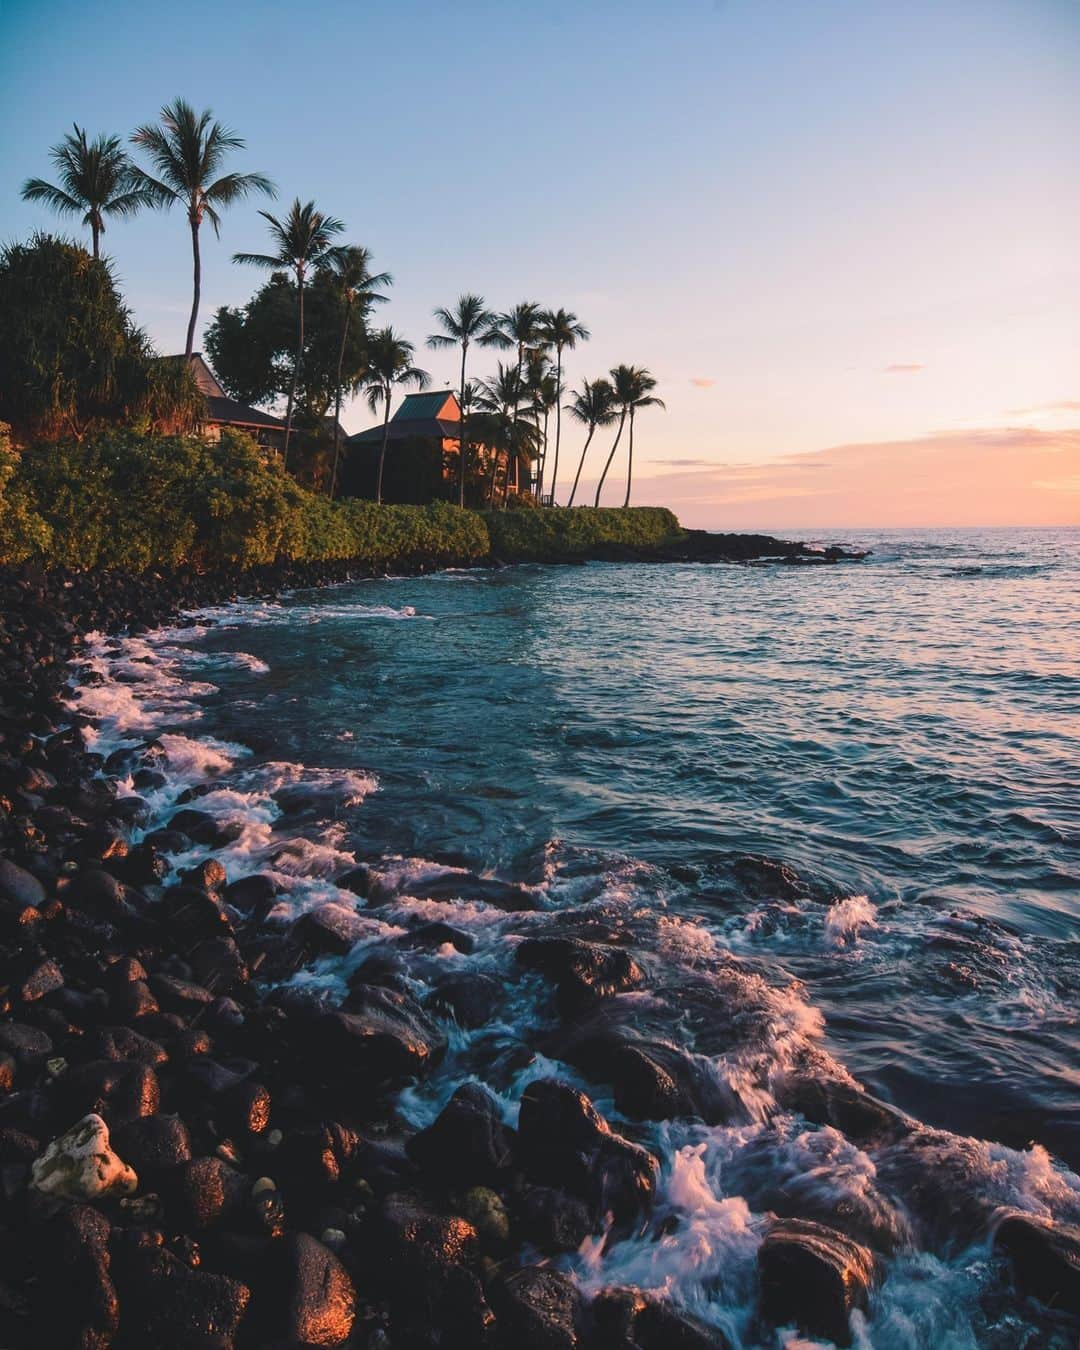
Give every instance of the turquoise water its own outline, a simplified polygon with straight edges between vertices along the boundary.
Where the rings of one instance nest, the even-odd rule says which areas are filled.
[[[1076,1222],[1079,1211],[1080,1095],[1080,531],[867,532],[845,538],[875,549],[865,565],[808,568],[687,565],[534,567],[369,582],[209,612],[200,620],[101,654],[104,670],[123,665],[136,682],[85,690],[85,707],[102,715],[103,744],[165,730],[178,785],[218,773],[207,807],[245,825],[227,860],[233,873],[271,865],[284,874],[295,906],[340,895],[331,881],[352,859],[373,860],[402,909],[386,918],[399,924],[432,910],[408,899],[411,882],[447,866],[524,881],[553,912],[584,904],[623,905],[628,923],[682,921],[669,956],[670,927],[648,931],[672,973],[734,958],[762,977],[776,1018],[767,1052],[781,1062],[785,1035],[804,1037],[874,1092],[949,1136],[969,1161],[964,1183],[1004,1203]],[[1011,1310],[992,1326],[984,1307],[985,1260],[918,1239],[912,1266],[899,1259],[865,1345],[1020,1344],[1035,1331]],[[730,1251],[724,1308],[694,1266],[650,1267],[634,1243],[599,1268],[581,1256],[582,1281],[649,1273],[685,1302],[753,1345],[738,1274],[749,1249],[708,1209],[712,1249]],[[739,1168],[735,1133],[665,1134],[671,1203],[704,1186],[712,1204],[732,1199],[719,1171]],[[463,1074],[479,1072],[466,1044],[436,1083],[408,1103],[415,1124],[429,1117]],[[499,918],[459,905],[453,919],[491,937],[472,960],[498,968]],[[744,1130],[778,1129],[768,1109],[745,1102]],[[545,1011],[526,1000],[504,1014],[519,1031]]]

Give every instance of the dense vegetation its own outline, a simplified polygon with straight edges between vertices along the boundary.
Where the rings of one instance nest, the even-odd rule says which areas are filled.
[[[284,559],[303,561],[345,559],[374,564],[421,558],[433,563],[478,561],[490,555],[507,560],[582,556],[604,544],[656,547],[680,531],[672,513],[660,509],[515,511],[480,513],[439,501],[425,506],[378,505],[361,499],[336,502],[300,487],[284,470],[281,459],[238,433],[212,443],[195,436],[158,436],[119,431],[30,446],[16,457],[0,426],[0,564],[33,561],[85,568],[114,567],[134,571],[188,563],[204,569],[226,564],[253,565]]]

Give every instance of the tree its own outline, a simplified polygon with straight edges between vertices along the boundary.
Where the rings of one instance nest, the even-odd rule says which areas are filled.
[[[185,357],[191,358],[201,295],[200,227],[205,217],[210,220],[216,236],[220,237],[221,211],[256,192],[275,197],[276,190],[271,180],[259,173],[229,173],[217,176],[231,150],[244,149],[245,142],[213,119],[211,109],[198,114],[185,100],[178,98],[160,110],[160,125],[148,124],[138,127],[130,140],[147,154],[155,172],[151,174],[135,165],[133,170],[135,186],[147,194],[151,204],[167,210],[176,202],[186,209],[191,236],[193,260],[193,302],[186,336]]]
[[[293,273],[297,289],[297,339],[287,410],[283,457],[287,465],[297,389],[303,360],[304,338],[304,297],[305,281],[308,270],[318,268],[327,261],[333,248],[333,238],[345,229],[343,222],[316,210],[313,200],[303,205],[296,197],[285,219],[280,220],[264,210],[258,213],[267,221],[272,241],[277,247],[276,254],[259,254],[239,253],[233,255],[233,262],[261,267],[273,271],[285,267]]]
[[[329,284],[338,294],[343,310],[341,336],[335,382],[334,425],[334,452],[330,491],[331,498],[335,495],[340,449],[340,417],[343,386],[343,368],[351,318],[354,310],[359,310],[359,317],[362,321],[374,304],[384,302],[389,298],[379,292],[378,288],[393,285],[393,279],[387,271],[375,275],[371,271],[371,252],[360,246],[347,246],[331,251],[321,269]]]
[[[382,402],[384,414],[377,473],[376,502],[381,504],[383,475],[388,438],[388,427],[392,397],[396,386],[412,383],[421,390],[431,382],[428,373],[413,364],[415,352],[413,344],[398,335],[389,326],[370,335],[368,346],[368,372],[365,384],[368,404],[374,414]]]
[[[553,505],[557,504],[555,500],[557,484],[561,435],[561,418],[563,391],[562,377],[563,351],[575,349],[579,341],[587,341],[591,335],[574,313],[561,308],[554,311],[546,311],[541,317],[541,335],[546,344],[556,352],[556,398],[555,407],[556,419],[554,464],[551,482]]]
[[[105,216],[129,217],[151,202],[146,190],[135,183],[132,164],[123,148],[119,137],[101,135],[88,143],[86,130],[74,124],[74,132],[50,149],[50,157],[58,170],[59,186],[37,178],[27,179],[20,192],[24,200],[44,203],[62,215],[81,215],[81,222],[91,229],[93,258],[100,258],[100,235],[105,232]]]
[[[548,424],[551,410],[557,407],[558,399],[557,381],[546,352],[539,349],[531,349],[526,356],[525,381],[524,386],[531,412],[536,423],[538,453],[536,473],[536,495],[538,501],[543,502],[544,494],[544,481],[548,444]]]
[[[635,414],[638,409],[649,407],[665,408],[665,403],[650,392],[657,387],[657,380],[645,368],[631,368],[627,374],[627,367],[618,367],[613,373],[617,399],[625,402],[629,415],[627,483],[624,509],[630,506],[633,460]]]
[[[594,381],[583,380],[582,389],[575,393],[566,409],[574,419],[587,427],[587,435],[567,506],[572,507],[587,454],[597,427],[610,425],[616,418],[616,402],[614,389],[607,379],[602,378]]]
[[[522,302],[503,314],[495,316],[488,334],[488,344],[505,349],[515,348],[517,356],[516,365],[515,406],[520,401],[522,386],[522,373],[526,351],[541,345],[543,341],[541,334],[541,307],[533,302]]]
[[[426,338],[429,348],[438,349],[460,346],[461,354],[459,397],[462,419],[461,436],[459,442],[459,505],[464,507],[468,451],[468,414],[466,404],[466,367],[469,348],[474,342],[484,345],[496,345],[491,333],[496,316],[486,308],[485,300],[478,295],[469,293],[460,296],[454,308],[437,308],[433,314],[443,330]]]
[[[190,430],[205,412],[206,404],[186,363],[158,359],[144,333],[133,324],[107,262],[95,259],[79,244],[39,233],[25,243],[0,248],[0,420],[9,423],[20,442],[66,436],[80,440],[90,429],[104,424],[141,425],[169,431]]]

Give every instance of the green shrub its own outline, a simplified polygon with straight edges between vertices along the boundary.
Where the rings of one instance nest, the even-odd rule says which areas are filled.
[[[34,508],[34,499],[25,482],[17,476],[20,463],[19,457],[11,450],[9,429],[5,423],[0,422],[0,560],[14,563],[45,556],[50,550],[52,535],[50,528]]]
[[[495,557],[521,559],[555,557],[584,557],[601,545],[620,545],[647,549],[661,546],[680,537],[682,531],[674,514],[665,508],[642,507],[621,509],[580,507],[522,511],[518,510],[484,513]]]

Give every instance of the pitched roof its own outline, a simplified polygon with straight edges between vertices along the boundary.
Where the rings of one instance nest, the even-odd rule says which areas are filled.
[[[286,421],[226,397],[206,396],[210,421],[230,425],[284,430]]]
[[[461,433],[460,420],[440,419],[433,417],[403,419],[391,418],[386,428],[389,442],[398,442],[413,439],[458,439]],[[349,438],[349,444],[381,444],[383,429],[381,423]]]
[[[456,396],[449,390],[408,394],[393,416],[392,421],[399,421],[425,419],[438,419],[452,421],[460,421],[460,407]]]

